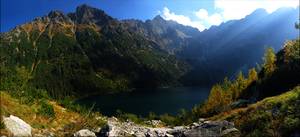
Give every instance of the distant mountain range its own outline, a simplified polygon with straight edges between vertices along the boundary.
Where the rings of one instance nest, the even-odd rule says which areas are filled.
[[[235,20],[229,21],[218,26],[214,26],[209,29],[199,33],[195,38],[198,43],[187,46],[179,53],[179,55],[188,59],[193,64],[197,61],[195,71],[204,70],[204,74],[200,72],[198,76],[199,77],[209,74],[206,79],[211,79],[213,82],[215,79],[224,78],[226,75],[230,78],[234,76],[239,70],[247,71],[249,67],[254,67],[262,62],[262,57],[266,47],[273,47],[277,53],[286,40],[298,38],[299,32],[294,28],[295,24],[299,18],[299,9],[287,8],[283,8],[269,14],[263,9],[258,9],[251,14],[240,20]],[[191,75],[196,76],[192,72]]]
[[[52,11],[46,16],[37,18],[31,22],[19,26],[8,32],[1,34],[0,53],[0,62],[3,67],[13,69],[18,66],[25,66],[33,77],[30,82],[34,87],[44,88],[53,93],[69,94],[77,93],[77,95],[89,92],[114,92],[139,88],[152,87],[181,86],[185,85],[196,86],[211,84],[220,81],[225,76],[232,77],[238,70],[250,68],[260,63],[265,47],[272,46],[277,52],[286,40],[295,38],[299,35],[294,26],[299,18],[299,9],[283,8],[269,14],[264,9],[259,9],[242,19],[229,21],[218,26],[214,26],[201,32],[194,28],[182,25],[172,21],[167,21],[159,16],[145,22],[137,20],[118,20],[111,17],[101,10],[85,5],[80,5],[75,12],[66,15],[58,11]]]

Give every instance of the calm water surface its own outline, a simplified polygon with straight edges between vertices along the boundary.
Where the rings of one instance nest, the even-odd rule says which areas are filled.
[[[197,87],[177,87],[175,88],[169,88],[147,89],[138,89],[132,92],[102,95],[95,95],[84,98],[77,101],[77,103],[89,106],[95,104],[94,108],[102,113],[102,114],[110,116],[115,114],[118,109],[125,112],[136,114],[141,116],[145,116],[149,114],[149,112],[153,112],[157,114],[162,114],[166,113],[173,114],[177,114],[181,108],[187,109],[191,109],[193,106],[202,102],[208,97],[209,93],[209,88]]]

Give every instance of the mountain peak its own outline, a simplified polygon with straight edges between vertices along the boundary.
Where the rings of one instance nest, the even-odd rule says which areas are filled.
[[[162,21],[163,20],[164,22],[164,19],[159,15],[156,16],[152,19],[155,20]]]
[[[76,9],[76,12],[85,12],[93,10],[103,11],[99,9],[97,9],[95,8],[86,4],[81,4],[83,5],[79,5]]]
[[[251,13],[254,14],[267,14],[269,13],[265,10],[267,9],[260,8],[258,9],[257,9],[253,12]]]
[[[165,23],[167,21],[160,15],[155,16],[152,20],[152,22],[161,23]]]
[[[94,8],[86,4],[82,4],[76,7],[79,8]]]
[[[85,4],[84,4],[77,7],[76,10],[75,14],[77,19],[75,20],[79,23],[91,23],[102,24],[109,21],[110,20],[114,19],[113,18],[106,14],[103,10],[95,8]]]
[[[165,24],[166,22],[166,20],[164,19],[159,15],[155,16],[151,21],[153,23],[158,25],[159,24]]]
[[[64,22],[65,21],[70,22],[71,21],[69,17],[64,14],[63,12],[56,10],[52,11],[50,11],[47,17],[51,19],[50,20],[57,22]]]
[[[263,17],[267,15],[268,15],[268,13],[265,9],[261,8],[257,9],[250,14],[245,17],[246,18],[254,18]]]
[[[48,15],[49,18],[53,18],[64,17],[64,15],[61,11],[55,10],[51,11],[50,11]]]

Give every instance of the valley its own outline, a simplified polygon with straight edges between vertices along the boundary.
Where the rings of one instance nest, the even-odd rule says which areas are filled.
[[[90,136],[111,137],[126,136],[151,137],[242,136],[250,137],[255,136],[296,137],[300,135],[299,89],[300,78],[299,8],[280,8],[270,14],[264,9],[257,9],[242,19],[230,20],[201,31],[190,26],[183,25],[158,15],[151,19],[144,20],[130,19],[118,19],[111,16],[102,10],[82,3],[74,11],[66,13],[58,10],[54,10],[45,15],[18,26],[6,32],[1,32],[0,51],[0,95],[1,111],[0,136]]]

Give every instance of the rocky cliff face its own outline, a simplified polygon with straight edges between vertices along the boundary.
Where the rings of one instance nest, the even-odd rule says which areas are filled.
[[[183,48],[195,43],[191,43],[196,41],[196,39],[195,39],[199,34],[200,33],[197,29],[179,24],[173,21],[169,21],[165,20],[159,15],[152,19],[153,20],[148,20],[144,22],[137,20],[123,20],[122,22],[125,27],[128,31],[139,34],[156,43],[164,50],[168,52],[170,54],[176,54]]]
[[[106,25],[110,23],[110,22],[114,20],[113,18],[107,15],[104,11],[99,9],[93,8],[87,5],[82,5],[76,8],[76,13],[71,13],[67,15],[72,18],[72,20],[78,24],[97,24],[99,26]]]

